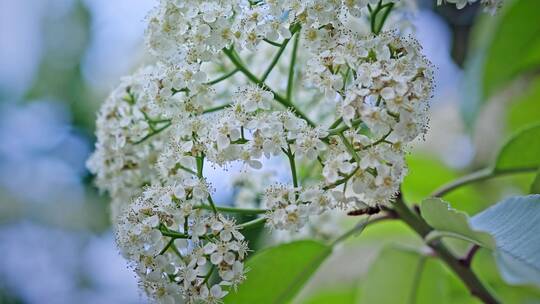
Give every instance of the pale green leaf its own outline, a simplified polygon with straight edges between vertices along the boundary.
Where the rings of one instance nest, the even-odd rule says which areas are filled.
[[[493,239],[488,233],[478,230],[473,229],[469,223],[469,217],[464,213],[451,208],[447,202],[437,198],[431,198],[423,201],[421,205],[421,214],[428,224],[435,229],[425,238],[430,239],[437,237],[442,237],[446,236],[451,237],[457,237],[477,244],[486,248],[495,249],[495,243]]]
[[[540,77],[537,77],[532,81],[523,94],[512,101],[508,108],[507,121],[508,130],[512,132],[518,131],[526,127],[540,122]]]
[[[531,194],[540,194],[540,169],[539,169],[531,186]]]
[[[472,37],[465,65],[464,86],[462,90],[462,113],[468,126],[472,125],[482,104],[498,91],[507,87],[510,83],[521,75],[540,69],[540,23],[537,16],[538,0],[507,0],[502,8],[494,17],[487,14],[481,14],[472,30]]]
[[[463,174],[448,167],[444,163],[430,155],[416,153],[413,155],[408,155],[406,159],[408,167],[408,173],[402,184],[402,192],[406,201],[411,202],[419,202],[423,199],[430,196],[434,189],[440,186],[456,179]],[[463,187],[446,195],[445,199],[449,202],[456,208],[472,213],[476,213],[484,209],[489,203],[488,199],[473,187]]]
[[[501,14],[495,27],[493,37],[489,45],[484,65],[483,78],[483,88],[484,96],[488,97],[524,71],[529,71],[537,68],[540,64],[540,23],[538,19],[538,0],[518,0],[514,1],[507,1],[506,6],[500,13]]]
[[[292,300],[331,252],[331,247],[315,241],[298,241],[262,250],[251,257],[246,263],[246,267],[249,269],[246,281],[239,286],[237,292],[232,291],[225,298],[225,303],[238,304],[244,303],[248,304],[257,303],[285,303]]]
[[[495,171],[522,170],[534,170],[540,166],[540,125],[536,125],[521,131],[514,136],[503,146],[498,155],[495,164]]]
[[[509,283],[514,284],[534,284],[540,287],[540,195],[528,195],[530,196],[512,197],[502,201],[473,217],[470,222],[473,228],[489,232],[495,238],[496,244],[495,254],[498,266],[504,279]]]
[[[356,288],[334,288],[336,289],[331,289],[320,291],[313,295],[300,303],[304,304],[326,304],[330,303],[335,304],[349,304],[354,303],[358,293]]]
[[[422,255],[417,252],[395,247],[385,247],[380,254],[376,261],[371,265],[369,270],[361,287],[360,301],[357,303],[375,303],[379,304],[410,303],[441,303],[451,302],[449,295],[450,290],[447,275],[439,262]]]

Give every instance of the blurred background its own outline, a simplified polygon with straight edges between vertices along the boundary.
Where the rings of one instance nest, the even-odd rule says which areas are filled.
[[[143,47],[144,19],[155,0],[0,0],[0,303],[142,303],[134,276],[118,253],[110,227],[107,197],[98,193],[85,166],[85,161],[93,149],[95,113],[110,90],[118,84],[120,77],[133,71],[145,56]],[[488,164],[503,141],[516,130],[540,119],[539,90],[530,89],[531,77],[513,84],[512,89],[521,92],[518,98],[506,98],[516,91],[498,93],[492,102],[480,108],[472,102],[473,96],[464,86],[475,60],[470,51],[481,42],[482,30],[480,26],[472,27],[480,10],[476,5],[457,12],[451,5],[435,8],[435,1],[420,1],[414,24],[425,53],[436,67],[436,92],[432,103],[431,128],[427,136],[409,157],[410,173],[405,182],[407,200],[417,201],[445,182]],[[353,303],[356,287],[380,248],[386,243],[418,244],[419,239],[398,223],[368,229],[361,238],[356,238],[324,265],[297,301],[308,303]],[[453,206],[473,214],[506,196],[527,192],[532,175],[500,178],[458,191],[447,197]],[[540,303],[538,291],[528,287],[511,287],[501,282],[489,253],[481,252],[482,258],[475,261],[485,278],[510,303]],[[456,282],[453,303],[472,301],[464,289]],[[346,261],[357,261],[352,268]]]

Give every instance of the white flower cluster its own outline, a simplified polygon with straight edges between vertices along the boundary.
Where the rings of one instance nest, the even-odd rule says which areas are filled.
[[[483,5],[485,11],[491,14],[495,14],[502,6],[503,4],[503,0],[480,0],[481,5]],[[476,2],[478,2],[478,0],[437,0],[437,4],[439,5],[443,4],[443,2],[455,4],[457,9],[461,9],[463,8],[468,4],[472,4]]]
[[[183,185],[148,188],[129,208],[120,219],[117,229],[118,241],[123,254],[132,264],[141,281],[141,285],[153,299],[161,303],[177,303],[183,301],[190,303],[204,302],[213,303],[217,302],[228,293],[221,288],[227,286],[236,286],[245,279],[243,264],[248,248],[243,236],[233,221],[199,208],[208,195],[205,183],[194,178]],[[214,272],[218,275],[211,277]],[[188,183],[191,187],[185,188]]]
[[[323,212],[334,208],[335,201],[329,192],[323,190],[319,187],[315,187],[300,189],[291,188],[283,185],[273,185],[266,190],[262,200],[262,206],[266,207],[269,211],[266,215],[268,225],[273,228],[287,230],[298,230],[303,227],[311,216],[319,215]]]
[[[368,204],[385,204],[396,192],[406,172],[404,158],[405,146],[426,131],[428,102],[431,96],[433,85],[431,64],[422,56],[420,45],[412,38],[402,38],[395,33],[389,32],[373,37],[363,38],[337,24],[330,28],[325,27],[313,29],[314,35],[306,35],[305,43],[313,56],[308,63],[306,85],[320,88],[328,101],[336,103],[336,112],[348,128],[341,133],[330,138],[330,151],[324,161],[323,174],[328,184],[344,182],[351,183],[353,192]]]
[[[353,208],[359,200],[371,204],[389,204],[406,172],[404,154],[408,144],[426,131],[428,102],[432,89],[431,68],[414,39],[400,37],[397,32],[386,32],[376,35],[362,36],[349,27],[353,18],[369,18],[370,10],[382,8],[382,2],[371,0],[269,0],[263,1],[231,0],[162,0],[149,17],[146,43],[158,62],[124,79],[103,105],[98,117],[96,150],[88,162],[88,167],[96,176],[96,184],[111,195],[119,246],[136,271],[147,294],[157,302],[199,302],[216,303],[244,279],[243,261],[247,251],[247,244],[234,221],[224,217],[213,209],[212,189],[202,176],[204,163],[224,167],[236,161],[256,170],[263,166],[264,159],[278,156],[288,160],[293,174],[293,186],[264,182],[268,187],[259,193],[248,193],[249,205],[256,201],[267,211],[262,218],[269,227],[277,230],[298,231],[308,226],[314,216],[323,220],[326,211]],[[266,81],[249,72],[249,58],[244,62],[242,51],[250,54],[267,44],[282,54],[287,42],[299,36],[298,65],[304,78],[296,79],[294,67],[277,76],[292,76],[286,87],[300,91],[315,90],[325,99],[326,116],[338,119],[331,127],[313,122],[302,112],[307,106],[296,100],[300,96],[311,96],[271,89]],[[322,172],[312,187],[296,175],[296,163],[317,166]],[[388,0],[385,5],[398,1]]]

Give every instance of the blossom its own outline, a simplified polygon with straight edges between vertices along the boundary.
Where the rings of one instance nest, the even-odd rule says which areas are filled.
[[[419,43],[398,30],[369,36],[351,26],[352,18],[361,23],[369,18],[368,5],[378,5],[376,0],[277,0],[255,1],[193,0],[162,0],[147,18],[146,44],[156,62],[123,79],[103,105],[97,119],[96,150],[88,162],[89,169],[96,174],[96,185],[111,196],[118,246],[140,278],[142,287],[152,300],[162,303],[193,302],[217,303],[247,277],[244,262],[249,247],[236,221],[213,211],[212,186],[203,176],[203,167],[207,165],[225,167],[239,161],[250,172],[235,200],[240,207],[265,208],[262,218],[273,231],[285,231],[289,235],[307,232],[329,237],[336,233],[330,227],[336,220],[335,211],[352,209],[359,200],[371,205],[390,203],[406,173],[404,156],[410,143],[427,131],[427,111],[433,87],[431,64],[423,57]],[[252,169],[263,170],[264,158],[281,157],[290,163],[294,185],[275,184],[268,178],[256,179]],[[274,69],[269,74],[267,59],[270,52],[277,58],[282,55],[303,68],[269,65]],[[321,168],[312,172],[321,180],[297,178],[295,163]],[[328,117],[337,119],[330,130],[320,122]],[[298,44],[295,53],[283,49],[290,40]],[[207,277],[217,272],[218,280],[210,282]],[[263,67],[260,71],[250,72],[250,66]],[[265,70],[263,80],[257,77]]]
[[[243,266],[246,244],[233,220],[196,208],[203,204],[203,197],[194,195],[177,197],[178,192],[175,187],[153,187],[147,189],[130,207],[120,220],[117,229],[118,242],[124,256],[129,260],[150,297],[158,302],[175,301],[182,299],[188,302],[203,301],[210,303],[218,303],[227,293],[221,286],[237,285],[244,279]],[[206,278],[214,266],[221,280],[214,284],[208,284]],[[204,186],[204,182],[192,183],[190,192],[195,193],[195,188]]]
[[[484,7],[485,11],[493,15],[497,10],[501,8],[503,4],[503,0],[480,0],[480,2]],[[465,7],[467,4],[471,4],[479,1],[477,0],[438,0],[436,4],[440,5],[444,2],[451,3],[455,4],[457,9],[461,9]]]

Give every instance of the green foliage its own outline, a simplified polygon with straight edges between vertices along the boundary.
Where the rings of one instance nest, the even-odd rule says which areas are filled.
[[[507,127],[511,132],[515,132],[533,124],[540,122],[540,77],[539,77],[532,81],[526,91],[519,97],[509,105],[507,116]]]
[[[422,217],[436,230],[432,232],[425,238],[429,240],[437,237],[448,236],[470,241],[494,251],[498,266],[504,279],[510,284],[535,284],[540,286],[540,226],[540,194],[523,197],[514,197],[504,200],[482,212],[470,219],[467,215],[461,212],[451,209],[447,203],[439,199],[428,199],[423,202],[421,208]]]
[[[506,8],[500,12],[501,15],[494,29],[493,39],[489,45],[484,65],[483,80],[483,92],[485,97],[488,98],[499,89],[503,87],[518,75],[523,72],[532,70],[540,66],[540,22],[538,22],[538,0],[520,0],[506,3]]]
[[[301,302],[304,304],[326,304],[330,303],[335,304],[347,304],[354,303],[357,297],[358,297],[358,293],[356,288],[346,288],[340,287],[340,288],[325,290],[316,294],[308,299]]]
[[[429,197],[433,190],[440,186],[458,178],[461,174],[445,165],[445,164],[431,156],[427,155],[415,154],[416,155],[407,157],[407,163],[409,171],[402,184],[402,191],[406,202],[421,202],[424,198]],[[482,196],[475,188],[469,187],[456,190],[445,197],[451,204],[455,208],[469,212],[477,212],[483,209],[482,207],[488,203],[485,196]]]
[[[421,207],[421,214],[428,224],[435,229],[425,238],[427,239],[448,236],[454,237],[466,240],[487,248],[494,249],[495,247],[495,243],[493,239],[488,233],[473,229],[469,223],[469,217],[464,213],[451,208],[448,203],[440,199],[434,198],[423,200]]]
[[[512,197],[502,201],[477,215],[471,219],[471,225],[476,229],[487,231],[495,238],[497,246],[495,254],[499,268],[504,279],[511,284],[526,284],[531,283],[540,286],[540,224],[540,195],[531,195],[522,197]]]
[[[382,251],[376,261],[371,265],[361,289],[360,299],[359,303],[376,303],[380,304],[407,303],[450,303],[450,290],[447,279],[447,274],[439,262],[431,259],[415,251],[394,247],[386,247]]]
[[[500,298],[502,303],[537,303],[540,298],[540,289],[531,286],[517,285],[510,285],[503,279],[497,265],[496,259],[490,250],[479,250],[476,254],[473,261],[472,267],[475,272],[483,282],[494,290]],[[465,297],[469,296],[462,292],[460,296]],[[456,289],[456,295],[458,295],[458,291]]]
[[[536,15],[538,0],[514,0],[505,2],[503,9],[495,16],[481,15],[473,28],[471,45],[466,62],[465,81],[462,108],[462,112],[466,122],[472,124],[482,104],[495,94],[521,75],[528,72],[537,70],[540,66],[540,24]]]
[[[495,165],[495,171],[515,170],[534,169],[540,167],[540,125],[535,125],[520,132],[510,139],[502,148],[497,157]]]
[[[531,186],[531,188],[530,192],[533,194],[540,194],[540,169],[539,169],[533,182]]]
[[[238,291],[229,293],[225,298],[225,303],[232,303],[236,304],[247,303],[285,303],[293,299],[303,286],[332,251],[332,247],[313,241],[298,241],[262,250],[254,255],[246,262],[246,267],[250,270],[247,274],[249,279],[239,286]]]

